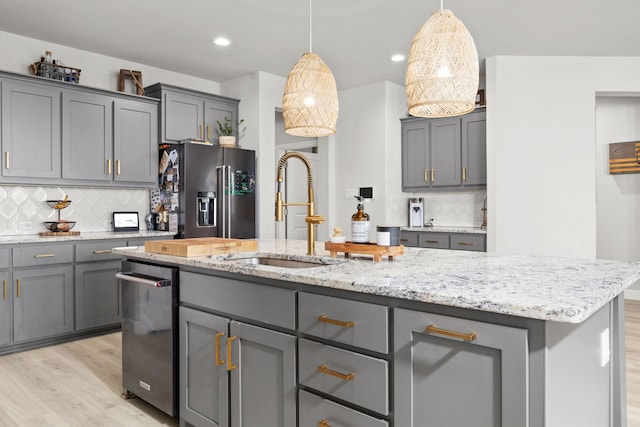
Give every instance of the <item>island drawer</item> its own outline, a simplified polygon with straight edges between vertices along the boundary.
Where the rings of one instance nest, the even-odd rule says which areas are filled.
[[[388,427],[388,422],[383,420],[372,417],[302,390],[299,393],[299,411],[300,417],[299,424],[301,427],[332,426],[356,426],[379,427]],[[327,423],[321,423],[327,419]]]
[[[308,293],[300,292],[298,302],[299,311],[298,320],[299,330],[303,333],[367,349],[387,355],[389,349],[388,342],[388,308],[384,306]]]
[[[473,234],[451,234],[450,248],[457,250],[478,251],[485,251],[485,236],[480,234],[475,235]]]
[[[106,240],[98,242],[88,242],[76,243],[75,247],[76,255],[76,262],[81,262],[105,260],[114,260],[121,259],[121,256],[111,252],[112,248],[117,247],[126,247],[126,240]]]
[[[418,246],[424,248],[450,249],[450,234],[440,233],[422,232],[424,233],[419,233],[418,242]]]
[[[320,391],[371,410],[384,415],[389,414],[388,377],[388,365],[387,361],[326,345],[305,339],[299,339],[299,366],[300,384]]]
[[[13,248],[13,267],[21,267],[69,263],[73,262],[74,244],[62,244],[60,245],[26,245]]]
[[[286,289],[262,285],[220,277],[181,271],[180,276],[180,301],[207,310],[229,314],[231,316],[249,319],[294,330],[295,326],[295,291]]]
[[[400,234],[400,244],[404,245],[406,247],[417,247],[418,245],[418,232],[406,231],[402,230]]]
[[[10,265],[10,249],[8,248],[2,248],[4,249],[0,249],[0,269],[5,269],[9,267]]]

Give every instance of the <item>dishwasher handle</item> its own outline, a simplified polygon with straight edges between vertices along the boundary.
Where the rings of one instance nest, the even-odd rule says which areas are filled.
[[[139,273],[133,272],[117,272],[115,277],[122,280],[133,282],[141,284],[158,288],[166,287],[171,286],[171,280],[159,278]]]

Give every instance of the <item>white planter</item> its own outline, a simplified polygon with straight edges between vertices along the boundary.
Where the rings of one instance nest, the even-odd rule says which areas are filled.
[[[236,137],[234,136],[220,136],[219,139],[219,145],[225,147],[235,147],[236,143]]]

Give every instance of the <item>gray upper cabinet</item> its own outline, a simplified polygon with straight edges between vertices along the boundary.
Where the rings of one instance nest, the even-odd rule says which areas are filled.
[[[12,308],[13,296],[13,285],[10,276],[10,272],[5,271],[0,273],[0,284],[1,288],[0,301],[0,346],[11,343],[12,342],[13,324],[13,312]]]
[[[60,89],[43,84],[34,84],[6,79],[1,81],[2,87],[2,177],[37,178],[60,178],[60,124],[61,120],[60,97]]]
[[[112,141],[113,115],[112,110],[113,98],[106,96],[76,91],[65,91],[62,95],[62,151],[63,155],[62,168],[62,178],[69,179],[111,181],[110,166],[112,159]]]
[[[528,351],[527,330],[481,322],[396,308],[394,329],[395,351],[394,387],[395,393],[395,425],[406,427],[422,427],[426,419],[432,426],[473,426],[478,427],[529,426],[528,367]]]
[[[402,119],[402,185],[403,191],[415,192],[437,190],[453,190],[465,188],[478,188],[486,184],[486,146],[485,111],[479,111],[460,117],[434,119],[414,118]]]
[[[148,96],[157,98],[161,100],[160,126],[160,138],[162,143],[174,143],[187,139],[204,139],[214,143],[218,142],[217,127],[217,121],[223,122],[226,116],[232,121],[234,128],[238,117],[238,108],[239,100],[192,90],[185,89],[169,85],[159,83],[145,88],[145,92]]]
[[[118,182],[132,182],[153,185],[157,184],[158,128],[158,107],[156,103],[137,102],[126,100],[114,100],[114,180]]]

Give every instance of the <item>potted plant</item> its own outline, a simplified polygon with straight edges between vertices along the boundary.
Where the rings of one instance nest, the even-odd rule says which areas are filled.
[[[217,132],[219,136],[219,145],[228,147],[232,147],[236,145],[236,136],[232,124],[231,119],[225,116],[224,122],[217,121],[218,128]],[[242,120],[237,121],[235,131],[239,131],[240,125],[244,123],[244,119],[240,119]],[[238,133],[238,138],[242,137]]]

